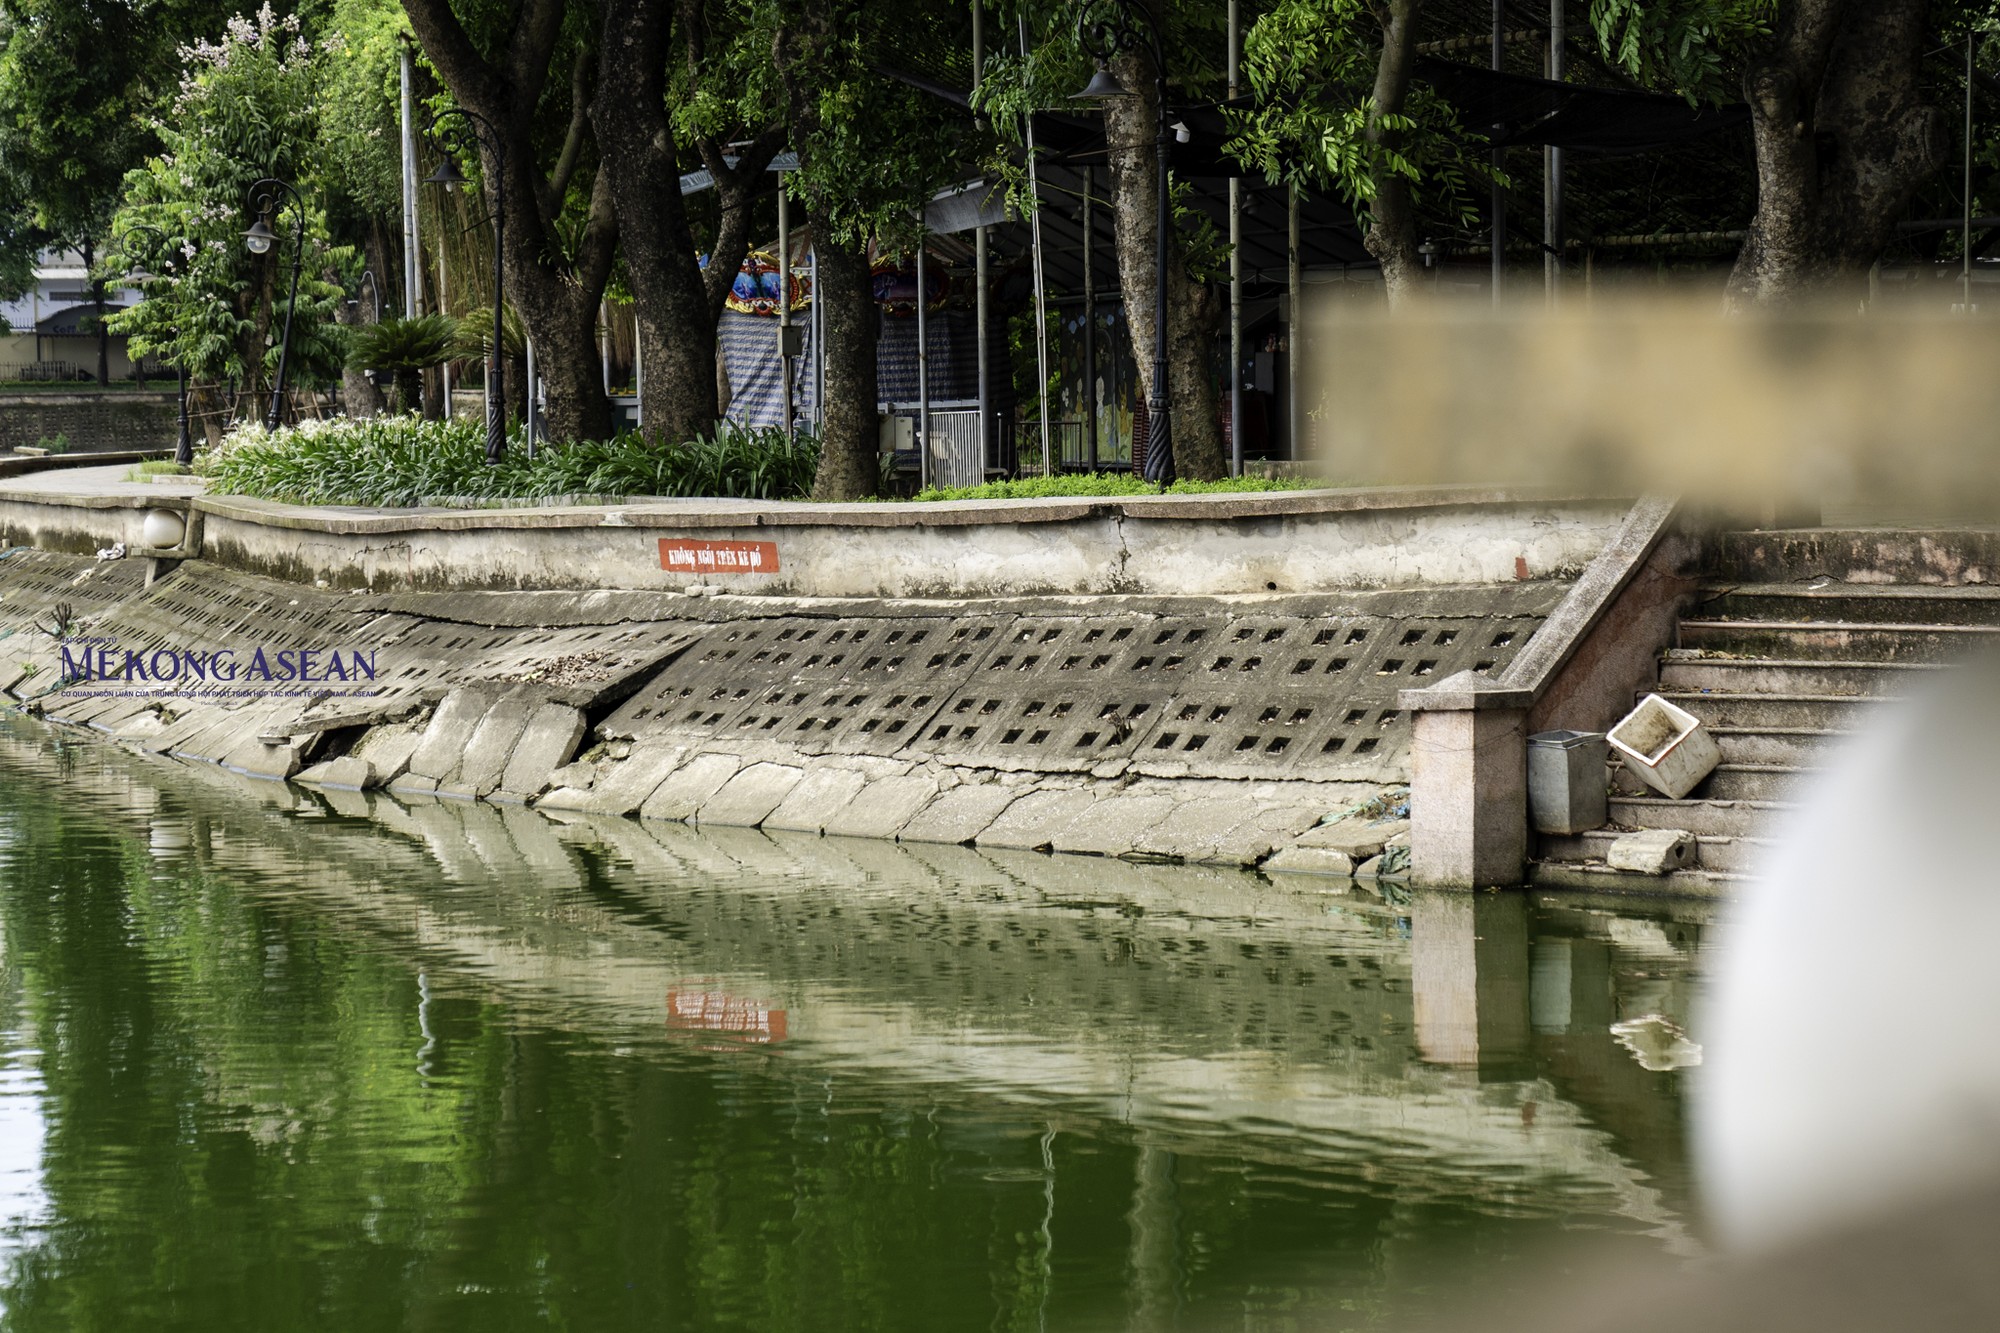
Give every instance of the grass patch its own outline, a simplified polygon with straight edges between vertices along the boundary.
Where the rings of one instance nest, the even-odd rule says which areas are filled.
[[[142,462],[129,469],[124,480],[131,482],[145,482],[158,475],[187,475],[191,472],[190,468],[168,459],[157,459]]]
[[[929,487],[912,497],[917,502],[1082,497],[1112,497],[1158,495],[1161,488],[1130,472],[1070,474],[990,482],[973,486],[947,488]],[[1165,492],[1176,495],[1218,494],[1310,489],[1326,485],[1323,481],[1301,478],[1272,478],[1245,476],[1206,482],[1179,480]]]
[[[724,426],[711,436],[669,445],[631,433],[608,440],[542,446],[531,462],[517,433],[500,465],[485,463],[483,421],[433,422],[402,416],[311,421],[269,433],[254,425],[240,427],[197,461],[197,471],[209,479],[209,493],[250,496],[296,504],[407,507],[436,503],[491,504],[587,496],[607,502],[634,496],[795,499],[809,490],[818,461],[817,440],[801,432],[789,445],[780,429],[748,430]]]

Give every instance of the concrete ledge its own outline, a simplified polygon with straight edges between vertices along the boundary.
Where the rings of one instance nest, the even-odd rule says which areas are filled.
[[[940,504],[815,505],[698,501],[593,508],[373,511],[297,507],[229,497],[200,497],[194,507],[207,518],[203,558],[228,567],[301,582],[380,590],[686,589],[771,597],[971,598],[1076,595],[1241,595],[1355,588],[1487,584],[1569,577],[1585,567],[1615,532],[1624,508],[1614,502],[1473,488],[1399,488],[1108,501],[1038,500]],[[774,569],[693,572],[661,568],[662,541],[753,543]]]

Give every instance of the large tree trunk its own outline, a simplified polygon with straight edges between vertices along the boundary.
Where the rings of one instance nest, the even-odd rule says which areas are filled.
[[[807,210],[817,257],[817,287],[812,297],[821,304],[824,331],[821,453],[811,495],[816,500],[860,500],[876,494],[880,485],[877,356],[879,317],[873,296],[870,264],[865,246],[852,248],[836,243],[830,219],[818,207]]]
[[[99,387],[109,387],[109,356],[110,334],[105,322],[108,314],[105,285],[100,274],[96,270],[93,239],[85,236],[80,245],[94,305],[97,340],[97,358],[96,379]]]
[[[1731,307],[1784,306],[1817,298],[1858,294],[1866,272],[1884,250],[1915,190],[1940,163],[1941,113],[1919,100],[1918,78],[1929,9],[1927,0],[1790,0],[1780,5],[1768,56],[1746,72],[1759,186],[1759,203],[1728,286]]]
[[[671,0],[609,0],[601,49],[600,87],[618,89],[616,98],[599,98],[592,116],[611,189],[635,310],[639,354],[647,370],[639,408],[648,433],[671,445],[710,432],[716,420],[716,325],[694,250],[678,180],[679,152],[666,104],[666,61],[673,11]]]
[[[346,415],[353,417],[373,417],[381,412],[380,396],[375,385],[363,370],[344,364],[342,371],[342,396]],[[373,321],[368,318],[372,312],[359,302],[351,307],[344,301],[339,301],[335,308],[336,321],[343,326],[358,327],[364,323]]]
[[[604,393],[595,332],[596,312],[609,277],[618,239],[607,172],[598,172],[575,259],[566,259],[554,228],[588,128],[588,61],[580,59],[573,73],[572,114],[567,136],[552,170],[545,176],[535,150],[543,125],[538,109],[564,19],[564,0],[523,0],[506,48],[493,63],[482,56],[459,22],[449,0],[403,0],[414,32],[456,103],[496,125],[505,141],[505,210],[498,210],[495,187],[503,175],[492,151],[481,145],[482,174],[489,207],[505,213],[503,269],[508,299],[519,309],[535,347],[547,395],[547,425],[554,441],[604,438],[611,432],[611,409]]]
[[[1111,100],[1104,105],[1115,236],[1122,297],[1142,389],[1149,399],[1154,391],[1157,207],[1157,90],[1151,57],[1141,51],[1115,61],[1117,75],[1135,95]],[[1183,478],[1209,481],[1228,475],[1212,356],[1216,320],[1214,296],[1189,279],[1177,231],[1169,235],[1167,266],[1169,401],[1175,470]]]
[[[1380,265],[1390,309],[1403,308],[1419,291],[1420,264],[1415,233],[1415,210],[1410,184],[1405,178],[1381,174],[1376,197],[1371,201],[1364,245]],[[1394,151],[1402,135],[1383,124],[1384,117],[1403,115],[1407,100],[1421,0],[1389,0],[1383,16],[1383,43],[1364,137],[1374,149]]]

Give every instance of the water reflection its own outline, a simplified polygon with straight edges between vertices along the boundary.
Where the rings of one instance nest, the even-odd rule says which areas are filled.
[[[1429,1308],[1468,1281],[1510,1281],[1528,1248],[1582,1229],[1655,1253],[1691,1249],[1679,1069],[1648,1069],[1611,1026],[1649,1018],[1685,1030],[1707,917],[1695,904],[1646,912],[1514,895],[1376,897],[1230,872],[572,818],[494,806],[297,790],[137,759],[19,726],[0,732],[0,865],[11,1044],[36,1050],[41,1084],[0,1093],[0,1116],[32,1104],[51,1127],[39,1160],[46,1217],[11,1231],[9,1321],[35,1327],[115,1290],[156,1324],[229,1324],[252,1309],[243,1282],[277,1293],[258,1328],[571,1321],[589,1327],[1343,1327]]]

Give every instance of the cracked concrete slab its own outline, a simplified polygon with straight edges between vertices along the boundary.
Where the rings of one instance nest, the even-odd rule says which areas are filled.
[[[829,821],[836,820],[851,807],[868,783],[865,775],[857,771],[838,768],[822,768],[807,773],[760,823],[762,827],[819,834],[824,832]]]
[[[744,763],[738,756],[712,752],[698,755],[664,778],[637,811],[643,819],[669,821],[686,821],[694,819],[701,806],[742,769]]]
[[[564,704],[544,703],[534,709],[506,764],[498,786],[499,790],[525,798],[536,796],[551,780],[553,773],[570,759],[586,731],[586,719],[581,710]]]
[[[935,777],[922,773],[906,773],[871,781],[856,798],[828,819],[821,830],[828,835],[874,838],[893,838],[938,794],[939,784]]]
[[[908,821],[898,832],[899,839],[906,841],[944,843],[974,842],[1026,789],[985,782],[968,782],[943,792]]]
[[[753,828],[762,824],[806,776],[803,768],[761,761],[749,766],[734,776],[702,805],[696,816],[697,822],[707,825]]]

